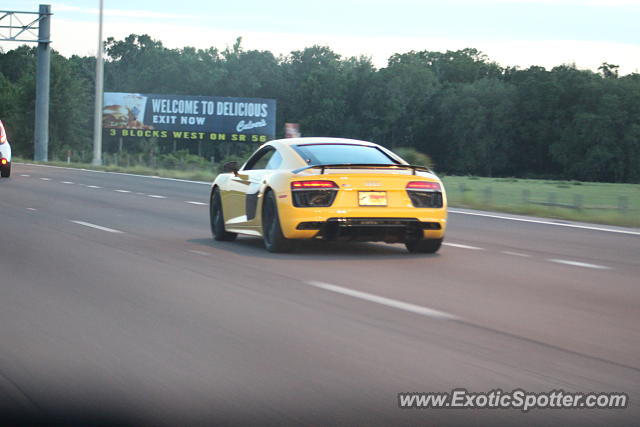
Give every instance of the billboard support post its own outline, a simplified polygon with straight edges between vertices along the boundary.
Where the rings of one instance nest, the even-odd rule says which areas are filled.
[[[50,5],[39,5],[39,12],[0,10],[0,22],[3,32],[0,36],[0,41],[12,41],[26,43],[38,43],[37,52],[36,79],[36,96],[34,134],[34,161],[48,161],[48,146],[49,136],[48,132],[49,116],[50,70],[50,18],[52,14]],[[34,20],[33,15],[38,15]],[[35,30],[39,30],[37,36]]]
[[[103,55],[103,0],[100,0],[99,9],[99,19],[98,46],[96,60],[96,73],[95,96],[94,121],[93,154],[92,165],[102,165],[102,118],[103,96],[103,70],[104,70]]]
[[[38,45],[37,49],[36,84],[35,125],[34,144],[34,160],[48,162],[49,120],[50,71],[50,58],[51,54],[50,43],[50,5],[39,5]]]

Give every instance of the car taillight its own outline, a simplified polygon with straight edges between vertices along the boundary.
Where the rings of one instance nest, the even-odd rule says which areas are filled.
[[[331,206],[335,199],[339,188],[335,182],[326,180],[308,180],[306,181],[295,181],[291,183],[293,205],[296,207],[327,207]]]
[[[421,191],[419,190],[428,191],[441,191],[441,187],[438,182],[422,181],[412,181],[407,184],[406,189],[408,190]]]
[[[6,165],[8,164],[8,160],[6,158],[2,158],[1,160],[0,158],[0,164],[2,165]]]
[[[336,190],[339,188],[335,182],[326,180],[310,180],[308,181],[295,181],[291,183],[291,189],[294,190],[322,189],[332,189]]]
[[[408,195],[414,207],[419,208],[443,208],[443,203],[442,190],[440,184],[437,182],[423,181],[412,181],[407,184],[406,189]]]

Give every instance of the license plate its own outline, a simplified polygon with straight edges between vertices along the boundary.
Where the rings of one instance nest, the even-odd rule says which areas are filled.
[[[387,196],[386,192],[382,191],[359,191],[359,206],[387,206]]]

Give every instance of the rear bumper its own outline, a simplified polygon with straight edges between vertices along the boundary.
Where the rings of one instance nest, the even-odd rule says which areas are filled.
[[[11,148],[8,142],[0,145],[0,158],[5,158],[10,163],[12,159]]]
[[[374,209],[366,210],[358,209],[348,210],[327,208],[321,210],[292,208],[280,210],[280,222],[284,236],[291,239],[304,239],[321,238],[327,240],[381,241],[389,243],[398,243],[417,238],[443,238],[446,230],[447,218],[446,209]]]
[[[441,231],[442,225],[438,222],[421,222],[414,218],[331,218],[324,222],[303,222],[298,224],[297,230],[313,230],[318,231],[314,237],[332,241],[381,241],[389,243],[400,243],[424,237],[424,231]]]

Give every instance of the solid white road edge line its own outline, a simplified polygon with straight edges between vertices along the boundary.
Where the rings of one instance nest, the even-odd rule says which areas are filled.
[[[145,178],[173,181],[207,185],[211,185],[211,182],[196,181],[173,178],[162,177],[145,175],[117,172],[103,171],[80,168],[63,167],[59,166],[49,165],[44,165],[28,163],[20,163],[16,162],[16,164],[21,164],[30,166],[45,167],[62,169],[95,173],[109,174],[129,176]]]
[[[440,320],[459,320],[460,318],[451,314],[441,311],[401,301],[379,296],[373,294],[357,291],[352,289],[317,281],[306,281],[305,284],[318,288],[345,295],[390,307],[432,318]]]
[[[593,264],[575,261],[559,259],[549,259],[547,260],[556,263],[568,265],[572,266],[588,268],[604,270],[609,270],[612,268],[611,267]]]
[[[80,225],[112,233],[122,233],[124,232],[118,230],[109,228],[94,224],[82,221],[76,220],[70,220],[70,222]]]
[[[460,211],[448,209],[449,213],[477,216],[508,220],[533,223],[547,225],[559,226],[572,228],[592,230],[624,234],[636,235],[640,235],[640,232],[625,230],[621,230],[575,224],[567,224],[550,221],[511,217],[499,215]]]
[[[465,249],[476,250],[484,250],[484,248],[483,248],[472,246],[461,244],[459,244],[446,242],[441,244],[444,244],[442,245],[453,247]]]

